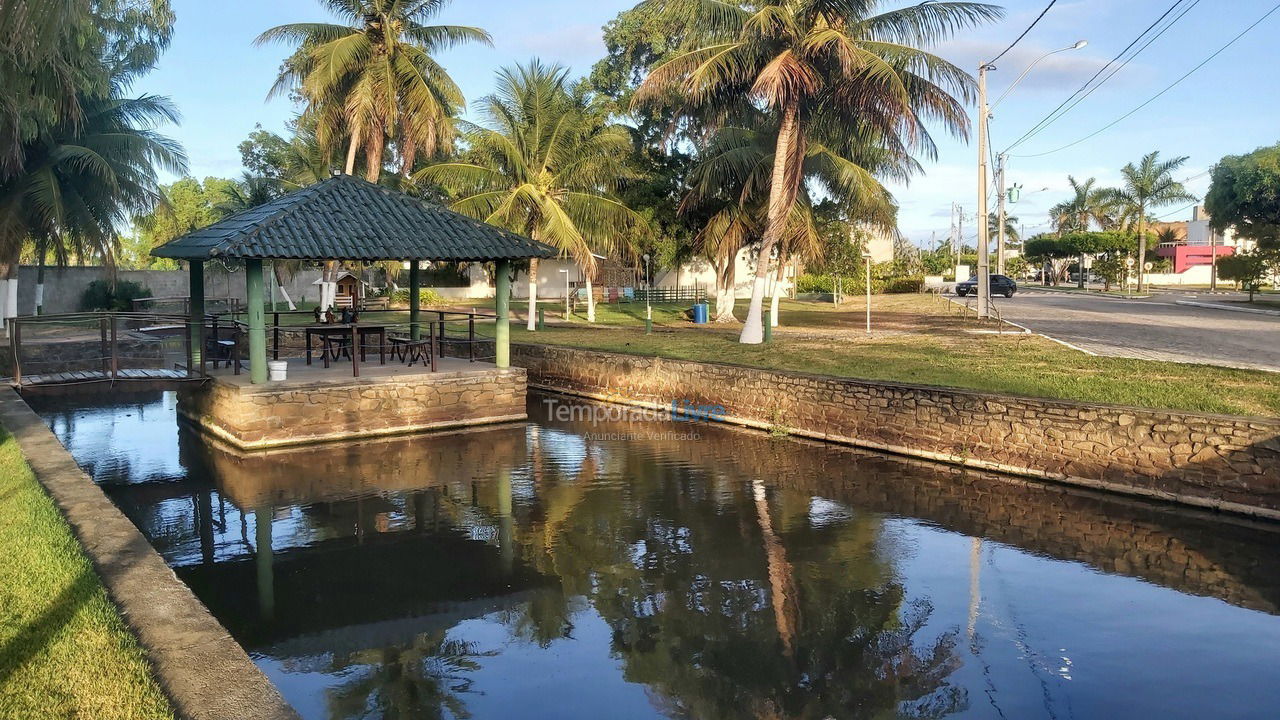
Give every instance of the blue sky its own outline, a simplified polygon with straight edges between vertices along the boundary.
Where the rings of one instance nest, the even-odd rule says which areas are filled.
[[[1122,165],[1150,151],[1189,156],[1184,177],[1199,175],[1223,155],[1240,153],[1280,141],[1280,96],[1275,73],[1280,72],[1279,11],[1214,60],[1140,112],[1093,139],[1066,150],[1038,158],[1012,158],[1008,180],[1025,185],[1023,200],[1009,210],[1020,217],[1029,233],[1043,228],[1047,208],[1066,196],[1068,174],[1115,184]],[[317,0],[172,0],[178,18],[173,43],[155,71],[135,84],[135,91],[171,96],[184,115],[182,125],[164,130],[182,142],[190,155],[192,176],[237,176],[242,171],[236,146],[258,123],[280,133],[295,110],[286,99],[265,101],[286,47],[253,48],[252,39],[262,30],[281,23],[330,19]],[[995,111],[991,133],[995,149],[1006,147],[1082,84],[1170,6],[1173,0],[1060,0],[1023,42],[1003,59],[989,79],[993,99],[1029,64],[1043,53],[1088,39],[1087,48],[1057,54],[1040,63]],[[457,0],[438,21],[481,26],[494,35],[494,47],[461,47],[439,57],[471,101],[490,91],[495,68],[537,56],[584,73],[604,53],[600,27],[634,2],[626,0]],[[1274,0],[1203,0],[1120,72],[1068,114],[1013,152],[1035,154],[1073,142],[1124,114],[1191,69],[1274,6]],[[971,214],[976,204],[975,146],[939,135],[939,157],[908,185],[892,187],[901,207],[900,228],[918,243],[946,235],[951,201],[961,202]],[[971,71],[1010,43],[1047,4],[1047,0],[1008,0],[1006,20],[963,35],[936,49],[937,53]],[[1204,175],[1188,183],[1192,191],[1202,196],[1209,179]],[[1170,220],[1190,217],[1188,210],[1170,215]]]

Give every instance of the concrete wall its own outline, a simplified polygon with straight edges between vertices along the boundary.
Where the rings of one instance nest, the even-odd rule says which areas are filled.
[[[528,369],[530,384],[605,398],[669,407],[673,400],[723,406],[733,422],[860,446],[1214,508],[1280,519],[1280,419],[1236,417],[1075,403],[938,388],[875,382],[544,346],[512,344],[512,363]]]
[[[80,304],[84,291],[93,280],[108,279],[107,269],[99,266],[71,266],[65,268],[47,267],[45,271],[44,310],[46,314],[74,312],[81,310]],[[189,276],[187,271],[143,270],[117,270],[117,280],[137,282],[150,289],[155,297],[187,296],[189,292]],[[243,268],[230,273],[225,272],[218,263],[206,265],[205,290],[207,298],[233,297],[243,302],[246,296]],[[299,272],[286,281],[284,288],[296,303],[305,295],[311,301],[318,299],[318,288],[312,283],[320,277],[319,269],[307,269]],[[37,266],[22,266],[19,271],[18,310],[21,315],[34,314]],[[269,276],[265,288],[270,288]]]
[[[654,272],[654,286],[661,288],[692,287],[696,286],[705,289],[708,297],[713,299],[715,295],[716,281],[715,270],[712,264],[703,258],[693,258],[682,265],[677,272],[676,268]],[[755,276],[755,253],[749,249],[743,248],[735,258],[734,297],[738,299],[750,298]],[[783,284],[784,293],[788,293],[795,282],[793,268],[790,264],[785,268]],[[769,287],[772,288],[772,278]]]

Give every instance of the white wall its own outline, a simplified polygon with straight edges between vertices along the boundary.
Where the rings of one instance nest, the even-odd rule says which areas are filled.
[[[565,293],[565,273],[560,272],[561,268],[568,271],[569,281],[574,288],[582,286],[585,278],[582,270],[572,260],[553,258],[540,260],[538,264],[537,282],[537,293],[539,298],[563,298]],[[512,296],[516,298],[528,298],[528,272],[521,271],[517,275],[512,287]]]
[[[683,264],[679,270],[671,269],[660,271],[655,275],[654,284],[660,288],[675,288],[678,282],[681,287],[699,286],[705,289],[708,297],[714,297],[716,284],[715,270],[710,262],[702,258],[696,258]],[[755,264],[755,253],[750,249],[744,248],[737,254],[734,280],[735,284],[735,298],[750,298],[756,269]],[[784,291],[789,292],[794,283],[793,266],[788,263],[783,282]],[[770,288],[773,282],[771,273]]]

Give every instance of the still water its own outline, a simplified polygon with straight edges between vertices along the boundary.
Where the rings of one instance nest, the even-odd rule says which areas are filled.
[[[1280,714],[1280,531],[1166,507],[716,426],[666,422],[557,422],[539,395],[531,397],[529,424],[468,432],[244,455],[220,447],[177,423],[173,395],[152,394],[101,404],[43,402],[37,408],[64,443],[306,718],[815,718],[958,717],[985,718],[1263,718]]]

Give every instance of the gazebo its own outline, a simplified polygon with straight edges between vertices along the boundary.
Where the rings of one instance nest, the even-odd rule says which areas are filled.
[[[154,255],[190,263],[191,372],[205,364],[200,356],[205,349],[204,264],[212,259],[244,262],[247,304],[248,383],[238,372],[211,373],[207,383],[179,394],[178,412],[205,430],[243,450],[525,419],[526,374],[522,368],[510,368],[509,319],[511,264],[515,260],[556,256],[554,248],[438,206],[351,176],[342,174],[190,233],[152,250]],[[310,364],[311,333],[322,328],[307,328],[307,364],[289,372],[286,381],[268,382],[267,362],[269,357],[263,277],[263,260],[360,261],[408,262],[410,279],[408,341],[415,348],[428,341],[433,350],[426,368],[389,364],[370,367],[368,375],[359,375],[357,360],[366,346],[359,336],[363,323],[337,326],[350,329],[351,373],[331,372]],[[453,367],[436,373],[436,334],[420,341],[421,313],[419,292],[421,261],[494,262],[496,266],[494,364],[476,362],[473,335],[468,342],[468,359],[444,358],[441,344],[441,363]],[[274,322],[272,355],[279,353],[281,328]],[[378,345],[380,357],[388,341],[384,330]],[[436,311],[442,329],[446,312]],[[467,315],[473,328],[475,314],[453,313]]]
[[[410,269],[410,323],[416,326],[419,320],[420,261],[495,262],[496,363],[499,368],[509,366],[510,263],[514,260],[555,257],[557,250],[530,239],[350,175],[338,175],[197,230],[155,248],[152,256],[188,261],[190,268],[190,308],[193,348],[202,351],[200,333],[205,312],[203,274],[206,260],[244,261],[246,270],[247,326],[251,383],[264,383],[267,379],[267,351],[262,263],[266,260],[361,261],[408,261]]]

